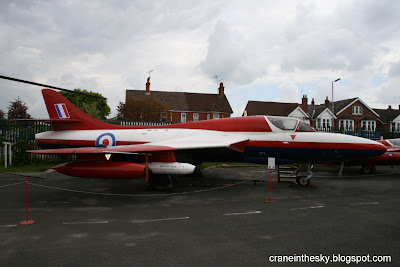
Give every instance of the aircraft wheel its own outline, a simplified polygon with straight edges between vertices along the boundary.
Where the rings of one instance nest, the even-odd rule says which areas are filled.
[[[154,175],[154,174],[149,177],[149,183],[153,189],[160,190],[164,190],[171,191],[172,187],[173,189],[173,184],[170,175],[164,174],[158,174]]]
[[[308,187],[310,185],[310,181],[311,179],[306,180],[306,178],[305,180],[306,176],[299,176],[296,180],[297,184],[302,187]]]
[[[195,172],[194,170],[193,175],[197,177],[201,177],[203,172],[203,168],[202,168],[201,164],[197,164],[199,165],[196,165]]]
[[[373,172],[371,168],[369,167],[371,166],[366,165],[362,165],[361,169],[362,173],[367,174],[371,174]]]

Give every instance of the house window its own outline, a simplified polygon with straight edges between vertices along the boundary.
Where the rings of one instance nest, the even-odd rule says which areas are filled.
[[[322,127],[323,129],[327,129],[331,128],[331,119],[322,119]]]
[[[161,116],[161,122],[162,122],[166,123],[167,121],[167,114],[166,113],[162,113]]]
[[[355,115],[362,115],[362,107],[360,106],[353,106],[352,109],[352,114]]]
[[[213,113],[213,119],[219,119],[219,114],[217,113]]]
[[[193,121],[199,121],[199,114],[198,113],[194,113],[193,116]]]
[[[332,119],[318,119],[317,122],[317,127],[319,130],[330,129],[332,126]]]
[[[339,120],[339,128],[343,130],[350,130],[350,131],[354,130],[354,120]]]
[[[210,114],[208,112],[207,116],[207,120],[210,120]]]
[[[362,129],[368,131],[375,131],[376,127],[376,121],[367,120],[363,120],[365,121],[362,121]]]
[[[181,122],[184,123],[186,122],[186,113],[181,113]]]
[[[391,126],[391,131],[394,132],[400,132],[400,122],[393,122]]]

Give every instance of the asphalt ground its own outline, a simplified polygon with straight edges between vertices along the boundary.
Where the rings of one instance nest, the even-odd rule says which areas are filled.
[[[132,180],[114,180],[74,178],[53,174],[40,178],[30,176],[28,186],[29,217],[35,224],[23,226],[18,223],[26,220],[24,175],[0,173],[0,266],[206,266],[258,266],[271,264],[271,256],[332,256],[341,254],[341,261],[350,260],[349,256],[391,256],[391,263],[359,263],[358,266],[400,265],[400,167],[379,167],[375,175],[361,175],[358,167],[345,167],[342,177],[337,177],[338,166],[317,166],[314,170],[315,188],[299,188],[287,183],[277,183],[277,171],[272,171],[272,199],[276,203],[266,203],[269,193],[268,170],[264,167],[252,167],[212,168],[205,171],[203,177],[174,177],[175,186],[173,192],[148,190],[144,179]],[[348,264],[329,262],[332,266]],[[40,176],[37,172],[28,175]],[[306,266],[310,263],[296,264]],[[314,265],[326,265],[320,262]]]

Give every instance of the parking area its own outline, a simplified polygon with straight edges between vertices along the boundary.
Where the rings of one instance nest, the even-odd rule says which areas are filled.
[[[392,264],[400,264],[400,168],[380,167],[375,175],[361,175],[357,167],[345,167],[342,177],[337,177],[339,166],[316,166],[314,178],[317,188],[296,188],[287,183],[277,183],[275,170],[272,177],[272,198],[277,203],[264,203],[268,196],[268,173],[266,167],[239,167],[206,169],[202,177],[174,177],[174,192],[150,191],[143,179],[125,180],[85,179],[54,175],[38,178],[39,174],[30,174],[28,189],[29,217],[37,223],[27,226],[18,225],[25,219],[25,192],[24,175],[0,173],[0,262],[5,266],[42,265],[94,265],[98,266],[125,265],[157,266],[208,265],[229,266],[270,264],[270,256],[279,255],[388,255],[392,257]]]

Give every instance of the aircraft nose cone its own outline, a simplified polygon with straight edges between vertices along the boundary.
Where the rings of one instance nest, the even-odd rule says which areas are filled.
[[[371,140],[366,150],[365,151],[365,157],[367,158],[379,156],[383,154],[387,151],[387,147],[384,145],[378,142],[374,141]]]

